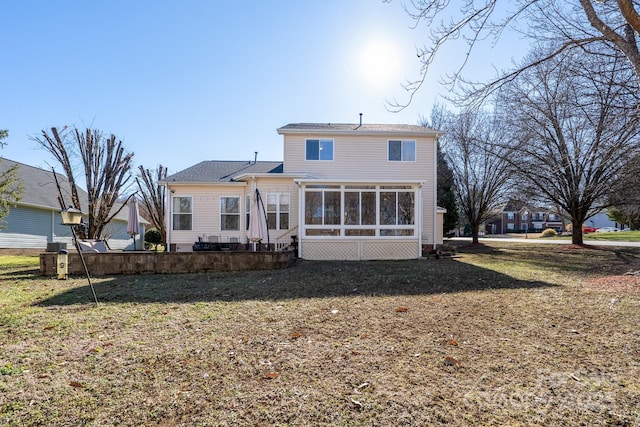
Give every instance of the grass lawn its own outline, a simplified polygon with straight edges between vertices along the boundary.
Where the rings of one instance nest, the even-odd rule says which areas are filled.
[[[597,233],[589,233],[584,235],[584,240],[597,240],[620,241],[628,241],[635,242],[640,241],[640,231],[621,231],[619,232]]]
[[[85,276],[62,281],[37,275],[38,258],[0,256],[0,425],[24,426],[37,425],[369,426],[478,425],[640,425],[640,248],[587,249],[570,246],[527,245],[507,242],[459,249],[460,257],[390,262],[301,262],[286,270],[211,274],[118,276],[92,279],[100,304],[96,307]]]

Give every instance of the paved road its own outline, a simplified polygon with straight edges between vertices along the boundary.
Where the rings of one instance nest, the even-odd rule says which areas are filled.
[[[503,237],[489,238],[481,237],[479,242],[510,242],[525,243],[548,244],[570,244],[570,240],[551,239],[533,238],[530,239],[520,238]],[[634,247],[640,247],[640,242],[628,242],[606,241],[585,240],[584,241],[585,245],[602,246]],[[471,237],[455,237],[445,240],[471,241]]]

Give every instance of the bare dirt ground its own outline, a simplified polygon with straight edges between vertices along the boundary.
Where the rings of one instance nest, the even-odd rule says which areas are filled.
[[[0,425],[144,425],[277,426],[558,425],[640,425],[640,283],[640,250],[628,248],[539,247],[531,244],[493,244],[486,246],[452,249],[460,257],[390,262],[301,262],[288,270],[190,275],[121,276],[94,280],[100,304],[95,306],[85,277],[62,281],[39,277],[31,258],[0,257]]]

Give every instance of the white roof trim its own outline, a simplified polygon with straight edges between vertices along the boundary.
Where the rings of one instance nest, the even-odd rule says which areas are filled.
[[[412,185],[417,184],[422,186],[427,182],[423,180],[381,180],[377,179],[373,180],[353,179],[318,179],[310,178],[308,179],[294,179],[294,182],[302,184],[310,183],[311,184],[325,183],[338,184],[374,184],[378,185],[395,184],[410,184]]]
[[[323,135],[361,135],[365,136],[386,135],[391,137],[396,136],[429,137],[437,138],[441,137],[444,133],[440,131],[413,131],[391,130],[373,130],[351,129],[285,129],[279,128],[277,130],[278,134],[283,135],[291,134],[296,135],[306,135],[311,136],[320,134]]]
[[[295,174],[273,173],[243,173],[232,179],[235,181],[239,181],[245,179],[251,179],[255,177],[258,178],[283,178],[296,180],[294,179],[298,178],[302,179],[307,178],[311,179],[314,178],[310,175],[304,174]]]
[[[187,182],[183,181],[177,182],[168,182],[164,181],[160,183],[169,187],[195,186],[233,186],[244,187],[248,185],[246,182],[227,181],[225,182]]]

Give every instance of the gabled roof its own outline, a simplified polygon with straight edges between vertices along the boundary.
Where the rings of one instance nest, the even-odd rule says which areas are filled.
[[[21,200],[15,204],[53,210],[60,210],[60,204],[58,200],[58,192],[53,172],[10,160],[5,158],[0,158],[0,174],[5,172],[15,165],[18,165],[17,177],[22,183],[24,190],[21,196]],[[63,195],[65,202],[70,203],[71,199],[70,185],[65,175],[59,173],[55,173]],[[78,188],[78,194],[83,208],[87,207],[88,194],[82,188]],[[128,218],[128,212],[127,208],[123,208],[115,218],[126,221]],[[122,205],[117,202],[113,209],[117,209]]]
[[[283,174],[283,162],[267,161],[259,161],[255,162],[247,161],[203,161],[195,165],[167,177],[162,183],[216,183],[232,182],[239,176],[249,174]]]
[[[443,133],[425,126],[402,124],[358,124],[336,123],[293,123],[282,127],[277,130],[279,134],[314,133],[337,134],[345,133],[354,134],[387,134],[410,135],[433,136],[439,136]]]
[[[0,173],[4,173],[15,165],[18,165],[17,177],[21,180],[24,190],[19,204],[56,209],[60,209],[60,204],[58,200],[58,192],[55,181],[53,172],[6,159],[2,157],[0,165]],[[56,172],[56,176],[61,188],[64,197],[67,202],[71,200],[69,183],[66,176]],[[88,194],[81,189],[78,189],[80,197],[86,200]]]

